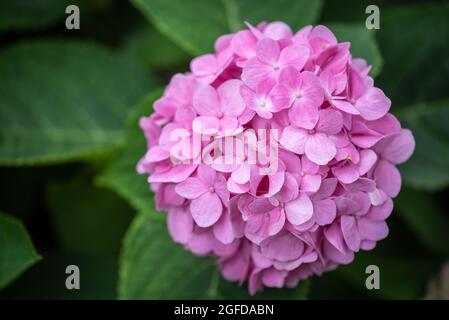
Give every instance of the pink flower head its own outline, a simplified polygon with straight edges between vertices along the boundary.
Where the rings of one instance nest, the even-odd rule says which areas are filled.
[[[260,24],[217,39],[214,52],[193,59],[190,72],[174,76],[160,99],[155,102],[153,115],[141,119],[140,124],[147,140],[147,151],[136,167],[138,172],[148,174],[148,180],[155,195],[157,209],[168,213],[168,229],[173,239],[195,254],[217,257],[219,267],[224,278],[230,281],[247,282],[251,295],[266,287],[293,287],[306,278],[334,269],[340,264],[350,263],[359,250],[373,250],[377,242],[389,235],[386,221],[393,209],[393,199],[400,192],[401,176],[397,167],[412,155],[415,144],[413,136],[389,111],[391,102],[368,74],[371,68],[363,59],[350,56],[350,43],[339,43],[332,31],[323,26],[306,26],[294,34],[284,22]],[[181,152],[171,152],[177,147]]]

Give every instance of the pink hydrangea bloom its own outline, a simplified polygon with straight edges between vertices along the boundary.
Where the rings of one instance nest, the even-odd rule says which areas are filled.
[[[168,229],[174,240],[195,254],[215,256],[224,278],[241,283],[247,282],[251,295],[265,287],[293,287],[306,278],[334,269],[340,264],[349,264],[358,250],[372,250],[377,242],[389,235],[386,221],[393,209],[393,199],[401,190],[401,176],[396,166],[407,160],[414,151],[415,143],[411,130],[403,129],[397,119],[388,112],[391,102],[368,74],[370,68],[363,59],[351,57],[350,43],[340,43],[326,26],[307,26],[295,33],[283,22],[269,23],[265,23],[219,38],[215,45],[215,52],[192,59],[191,72],[174,76],[161,98],[154,103],[154,114],[141,119],[140,125],[148,142],[148,150],[137,166],[138,172],[148,174],[148,180],[156,196],[156,209],[168,212]],[[249,137],[239,153],[235,147],[227,149],[223,142],[230,138],[241,138],[252,132],[265,133],[264,138],[254,142]],[[251,152],[262,148],[266,153],[254,160]],[[194,140],[199,133],[202,139]]]

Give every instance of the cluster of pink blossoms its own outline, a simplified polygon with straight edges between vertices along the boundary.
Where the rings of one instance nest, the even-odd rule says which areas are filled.
[[[402,128],[397,119],[388,112],[391,102],[379,88],[374,87],[373,79],[368,75],[370,68],[363,59],[351,58],[350,43],[339,43],[331,31],[323,26],[307,26],[295,33],[283,22],[267,23],[217,38],[214,53],[193,58],[190,72],[174,75],[163,96],[154,103],[154,113],[139,122],[148,140],[148,151],[138,164],[138,172],[149,174],[148,181],[156,195],[157,210],[168,212],[168,229],[173,238],[195,254],[216,256],[223,276],[230,281],[248,282],[249,291],[253,294],[264,287],[295,287],[301,280],[351,262],[358,250],[370,250],[388,234],[387,219],[393,208],[392,199],[400,192],[401,178],[396,165],[406,161],[413,152],[415,144],[411,131]],[[170,151],[174,144],[170,136],[173,131],[180,128],[189,133],[182,142],[189,145],[195,132],[211,137],[210,142],[202,140],[202,148],[228,135],[239,135],[250,129],[278,130],[278,164],[275,172],[264,173],[257,164],[241,163],[223,166],[173,160]],[[198,156],[184,153],[184,160]]]

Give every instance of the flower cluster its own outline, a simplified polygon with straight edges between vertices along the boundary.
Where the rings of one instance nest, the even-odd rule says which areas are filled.
[[[217,38],[214,53],[193,58],[190,72],[174,76],[161,98],[154,103],[154,112],[151,116],[142,118],[140,124],[148,141],[148,151],[138,164],[137,172],[149,174],[148,181],[156,195],[156,209],[168,212],[168,229],[173,238],[195,254],[216,256],[223,276],[230,281],[248,282],[249,291],[253,294],[264,287],[295,287],[302,279],[334,269],[340,264],[350,263],[358,250],[370,250],[388,234],[387,219],[393,208],[392,199],[400,192],[401,178],[396,165],[408,160],[416,145],[410,131],[402,128],[397,119],[388,112],[391,103],[369,75],[370,67],[363,59],[351,57],[349,42],[340,43],[326,26],[307,26],[295,33],[283,22],[267,23]],[[278,163],[275,170],[260,170],[263,166],[260,161],[218,165],[196,161],[198,154],[190,152],[173,155],[172,133],[181,128],[186,132],[181,141],[183,146],[191,146],[195,134],[202,134],[201,148],[212,145],[217,152],[217,142],[229,136],[239,136],[250,130],[278,131],[276,146]],[[244,159],[254,144],[249,143],[239,157]]]

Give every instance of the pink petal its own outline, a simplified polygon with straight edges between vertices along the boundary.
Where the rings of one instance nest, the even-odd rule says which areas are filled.
[[[220,123],[219,119],[213,116],[199,116],[201,117],[196,117],[193,121],[192,126],[192,130],[198,134],[213,135],[218,133],[220,129]]]
[[[282,66],[289,66],[289,65],[294,67],[298,70],[302,70],[308,59],[310,54],[310,51],[308,47],[301,45],[292,45],[283,49],[280,54],[279,59],[279,65]]]
[[[187,179],[196,169],[197,165],[184,164],[180,164],[175,166],[168,171],[158,172],[153,173],[149,176],[148,181],[149,183],[162,182],[169,182],[178,183]]]
[[[283,261],[287,261],[299,258],[304,251],[304,243],[296,237],[289,232],[285,231],[265,240],[261,244],[261,253],[265,256],[272,259]]]
[[[193,232],[193,220],[189,212],[186,212],[180,209],[173,209],[168,212],[168,228],[171,235],[176,242],[183,244],[187,244],[191,237]]]
[[[401,129],[400,133],[394,135],[386,138],[381,141],[376,146],[376,150],[380,150],[381,157],[395,164],[400,164],[408,160],[414,151],[415,147],[415,141],[413,135],[411,131],[407,129]]]
[[[372,87],[364,94],[357,100],[355,106],[359,111],[362,117],[367,120],[376,120],[384,116],[388,111],[391,105],[390,99],[386,97],[382,90]]]
[[[290,107],[293,101],[292,97],[291,96],[291,90],[283,84],[279,84],[275,86],[271,92],[270,96],[274,106],[279,110],[286,109]]]
[[[252,89],[256,91],[257,86],[262,79],[267,79],[272,78],[270,79],[276,80],[276,74],[273,68],[264,63],[260,62],[260,60],[256,58],[250,58],[247,62],[242,71],[241,78],[246,85]]]
[[[223,136],[231,136],[237,134],[241,129],[242,131],[242,127],[239,127],[239,123],[237,119],[237,118],[225,116],[226,117],[221,118],[220,121],[220,131]]]
[[[267,196],[271,196],[274,195],[280,191],[284,183],[285,179],[285,173],[283,172],[278,172],[274,174],[268,176],[269,178],[269,189],[267,195]]]
[[[305,71],[301,73],[302,83],[301,91],[305,101],[304,104],[309,104],[314,105],[318,107],[323,103],[324,99],[324,92],[319,79],[316,75],[309,71]]]
[[[214,169],[213,169],[209,166],[204,164],[200,164],[202,165],[199,165],[197,171],[198,177],[203,183],[206,187],[211,187],[214,185],[216,177],[216,173]]]
[[[382,189],[376,188],[374,190],[368,193],[369,198],[371,205],[375,206],[379,206],[383,204],[388,198],[388,197],[385,192]]]
[[[248,274],[250,266],[250,261],[248,252],[250,250],[244,247],[248,247],[244,245],[240,251],[243,254],[235,254],[230,257],[228,257],[222,261],[220,261],[220,269],[222,274],[224,278],[230,281],[244,281]]]
[[[401,125],[397,118],[392,114],[388,112],[385,116],[377,120],[367,122],[367,125],[369,125],[369,128],[385,136],[390,135],[401,132]]]
[[[273,268],[264,271],[262,275],[262,282],[265,286],[273,288],[281,288],[284,284],[286,273]]]
[[[245,85],[242,85],[240,88],[240,93],[247,107],[253,110],[256,110],[257,108],[256,99],[257,97],[255,91],[252,90],[252,89]]]
[[[260,41],[257,45],[256,50],[256,55],[259,60],[264,63],[270,65],[274,65],[278,60],[280,53],[280,48],[278,43],[274,40],[265,38]]]
[[[359,170],[359,172],[361,176],[366,174],[373,166],[376,163],[377,159],[377,154],[373,151],[370,149],[365,149],[360,151],[360,160],[358,164]]]
[[[336,44],[337,40],[335,36],[330,29],[323,25],[318,25],[312,29],[309,35],[309,39],[319,38],[325,41],[326,43],[331,44]]]
[[[301,159],[301,166],[302,172],[310,174],[316,174],[318,173],[320,168],[319,165],[316,164],[310,161],[306,156],[302,156]]]
[[[201,76],[208,75],[215,72],[217,67],[216,63],[216,59],[214,55],[212,54],[204,54],[206,55],[199,56],[193,59],[190,65],[192,72],[196,75]]]
[[[260,268],[267,268],[271,267],[273,263],[272,263],[271,259],[268,258],[261,254],[259,246],[252,246],[251,254],[252,260],[253,260],[255,265]]]
[[[360,218],[358,222],[358,228],[360,233],[363,238],[373,241],[378,241],[383,239],[387,237],[388,233],[388,229],[387,224],[383,221],[372,221],[368,219],[364,218]]]
[[[248,192],[250,189],[250,187],[249,183],[242,184],[238,184],[231,179],[228,179],[227,183],[227,187],[230,192],[237,194],[242,194]]]
[[[308,158],[313,162],[320,165],[326,165],[329,161],[333,159],[336,154],[336,148],[332,140],[330,140],[325,134],[319,133],[315,133],[317,134],[310,135],[305,145],[305,153]]]
[[[304,223],[309,220],[313,215],[313,206],[312,202],[308,196],[302,193],[301,193],[298,198],[290,202],[285,205],[285,210],[288,221],[294,225],[300,225]]]
[[[191,201],[190,208],[191,213],[193,218],[198,226],[205,228],[210,226],[217,222],[222,214],[222,204],[218,196],[214,193],[206,192],[198,198]]]
[[[358,251],[360,247],[360,244],[361,240],[360,235],[357,229],[356,219],[352,216],[345,215],[341,217],[341,228],[343,236],[348,247],[353,251]]]
[[[224,115],[231,117],[238,117],[243,111],[245,107],[245,104],[242,97],[240,93],[240,88],[242,85],[242,81],[235,79],[231,79],[221,84],[217,91],[219,98],[221,106],[221,110]]]
[[[243,184],[249,182],[250,178],[250,176],[251,168],[249,164],[241,164],[236,170],[232,172],[231,176],[234,181],[239,184]]]
[[[354,252],[350,250],[344,251],[342,252],[338,250],[331,244],[327,241],[324,241],[323,249],[325,256],[329,258],[330,260],[335,262],[339,264],[348,264],[352,262],[354,258]]]
[[[318,107],[313,104],[308,103],[304,102],[304,99],[300,99],[295,102],[293,106],[289,111],[289,117],[292,123],[301,128],[310,130],[315,127],[319,119],[319,112]]]
[[[311,175],[308,174],[304,175],[301,181],[300,188],[301,191],[314,193],[319,190],[321,182],[321,175],[317,174],[315,175]]]
[[[193,178],[188,178],[184,181],[176,185],[175,189],[176,193],[185,198],[189,199],[193,199],[197,198],[203,194],[204,193],[208,191],[208,188],[200,179],[191,177]]]
[[[328,178],[321,181],[320,189],[313,196],[314,199],[324,199],[330,197],[334,192],[336,188],[338,182],[336,178]]]
[[[169,204],[171,205],[178,206],[182,205],[184,203],[185,199],[178,194],[175,190],[176,184],[166,184],[166,185],[163,191],[164,200]]]
[[[231,218],[229,211],[230,210],[225,210],[219,220],[214,224],[213,229],[214,236],[221,242],[224,244],[229,244],[233,242],[234,240],[234,233]]]
[[[363,148],[369,148],[371,147],[384,137],[384,136],[376,131],[370,129],[366,124],[359,121],[353,121],[351,132],[351,141],[357,146]]]
[[[292,36],[292,32],[289,26],[283,22],[277,21],[279,22],[273,22],[267,25],[268,26],[264,29],[263,33],[265,36],[274,40],[278,40],[282,39],[289,38]]]
[[[207,85],[203,85],[198,87],[193,96],[193,106],[195,110],[199,115],[204,116],[217,116],[220,111],[220,104],[217,92],[212,86]]]
[[[164,160],[169,158],[170,154],[170,152],[161,147],[157,145],[149,149],[145,156],[145,161],[152,162],[156,162]]]
[[[305,151],[305,146],[307,141],[309,137],[306,130],[294,127],[295,126],[288,126],[283,130],[281,138],[279,142],[282,146],[288,150],[298,154],[303,154]]]
[[[210,253],[213,249],[215,240],[212,233],[207,230],[208,231],[198,232],[194,232],[188,242],[187,246],[194,254],[201,255],[205,255]]]
[[[332,171],[335,176],[343,183],[348,184],[355,182],[360,176],[359,172],[358,167],[357,165],[350,163],[352,164],[346,164],[339,166],[332,167]]]
[[[353,100],[359,99],[366,91],[365,79],[362,75],[357,69],[350,65],[348,67],[348,86],[349,86],[348,90]]]
[[[334,99],[333,101],[332,99],[332,105],[336,107],[338,109],[342,111],[352,115],[357,115],[361,112],[350,103],[346,101],[342,100],[338,100]]]
[[[325,238],[329,241],[330,244],[340,252],[342,253],[346,252],[346,247],[340,226],[338,223],[334,223],[324,229],[324,231]]]
[[[321,200],[314,202],[314,221],[321,226],[327,225],[333,222],[336,217],[336,206],[334,201],[329,199],[324,199],[326,200]]]
[[[275,235],[280,232],[283,228],[285,224],[286,217],[282,210],[278,209],[280,208],[276,208],[271,211],[270,212],[269,217],[270,219],[268,223],[268,235],[271,236]]]
[[[343,126],[343,118],[342,114],[338,111],[330,109],[324,109],[319,111],[319,120],[315,129],[318,132],[329,134],[336,134],[340,132]]]
[[[236,33],[231,41],[231,46],[235,54],[242,57],[246,58],[250,58],[255,56],[256,46],[256,39],[249,30],[244,30]]]
[[[379,188],[383,190],[387,195],[393,198],[398,195],[401,187],[401,178],[400,174],[398,170],[394,165],[389,162],[385,160],[380,160],[378,163],[374,172],[374,177],[377,184]]]
[[[374,221],[383,221],[387,219],[391,214],[393,209],[393,202],[391,198],[387,198],[382,205],[378,206],[372,206],[366,216],[366,218],[367,218]]]
[[[373,192],[376,188],[376,184],[373,180],[366,178],[360,178],[348,185],[344,185],[347,191],[348,190],[353,192],[358,191],[369,192]]]
[[[285,179],[284,184],[281,189],[276,195],[276,197],[279,201],[284,202],[288,202],[294,199],[298,196],[298,189],[299,191],[298,183],[295,177],[291,174],[287,172],[285,172]]]
[[[227,182],[225,178],[222,174],[218,174],[216,180],[214,184],[214,188],[215,192],[219,197],[225,206],[227,206],[229,202],[230,196],[230,194],[227,188]]]

